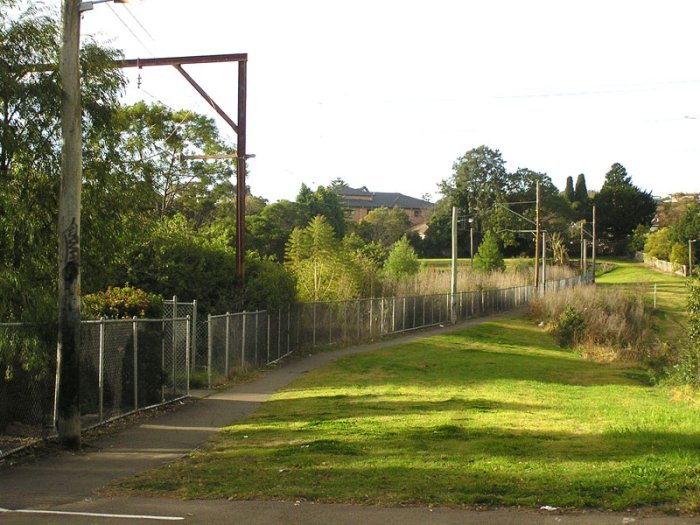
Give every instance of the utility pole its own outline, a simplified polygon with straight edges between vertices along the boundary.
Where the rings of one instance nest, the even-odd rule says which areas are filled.
[[[534,266],[535,272],[535,280],[534,287],[535,285],[535,290],[539,291],[539,262],[540,240],[540,185],[539,180],[536,185],[536,228],[535,237],[536,241],[535,252],[535,262]]]
[[[587,276],[587,239],[584,238],[582,244],[583,252],[582,252],[583,276]]]
[[[473,239],[474,241],[473,234],[473,219],[471,218],[469,219],[470,225],[470,251],[471,267],[473,270],[474,262],[474,244]]]
[[[62,136],[63,140],[59,202],[58,233],[59,259],[58,299],[59,305],[56,383],[56,402],[54,416],[60,441],[66,448],[80,448],[79,377],[79,360],[81,319],[80,304],[80,212],[82,169],[82,139],[79,60],[80,24],[80,0],[63,0],[63,30],[60,69],[63,101],[62,112]]]
[[[596,206],[594,205],[592,209],[592,273],[592,279],[595,284],[596,272]]]
[[[457,320],[457,313],[456,309],[457,301],[457,207],[453,206],[452,209],[452,250],[451,273],[451,318],[452,324],[456,324]]]
[[[238,156],[237,165],[236,220],[236,272],[241,282],[241,288],[245,287],[245,266],[244,262],[245,252],[245,209],[246,187],[246,163],[247,159],[246,144],[246,136],[247,114],[246,110],[247,100],[247,61],[238,61],[238,99],[237,114],[238,118],[237,143],[237,152]]]
[[[580,269],[582,274],[586,273],[585,272],[585,268],[584,261],[585,257],[584,236],[584,231],[585,219],[580,222]]]
[[[542,288],[544,292],[546,285],[546,232],[542,232]]]

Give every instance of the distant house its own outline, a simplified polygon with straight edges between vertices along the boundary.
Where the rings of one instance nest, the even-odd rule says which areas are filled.
[[[348,217],[357,222],[361,221],[371,211],[378,208],[392,208],[397,207],[405,211],[414,228],[426,224],[434,205],[430,202],[398,193],[372,192],[365,187],[356,189],[345,186],[339,186],[334,188],[339,197]]]

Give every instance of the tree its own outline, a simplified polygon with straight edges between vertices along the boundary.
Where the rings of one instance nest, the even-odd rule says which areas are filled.
[[[505,270],[505,263],[496,238],[492,232],[487,231],[474,257],[474,268],[483,272],[489,272],[497,270]]]
[[[265,206],[258,215],[251,216],[247,219],[248,241],[250,248],[266,256],[274,256],[279,262],[284,261],[285,247],[292,231],[296,228],[303,228],[309,223],[308,211],[302,204],[286,200],[282,200]]]
[[[566,184],[563,197],[570,203],[574,201],[575,195],[573,182],[573,178],[569,175],[566,180]]]
[[[440,186],[442,194],[447,197],[451,204],[466,212],[475,219],[477,229],[481,229],[483,224],[493,214],[493,204],[509,190],[509,180],[500,151],[491,149],[483,145],[467,152],[453,164],[453,173],[450,178],[441,182]]]
[[[394,244],[384,264],[384,272],[387,277],[396,282],[405,277],[414,275],[418,272],[420,265],[416,254],[413,248],[410,244],[406,236],[404,236]]]
[[[372,210],[357,224],[357,231],[364,241],[368,243],[377,243],[387,250],[402,237],[411,225],[410,221],[405,211],[395,207],[391,209],[383,207]]]
[[[599,238],[615,253],[624,253],[633,231],[639,224],[650,225],[656,209],[656,204],[651,193],[642,191],[631,183],[631,179],[626,170],[621,164],[615,162],[606,176],[604,184],[594,200],[597,210]]]
[[[55,316],[57,255],[55,238],[60,177],[59,169],[61,154],[60,120],[62,95],[57,71],[35,71],[36,64],[54,64],[58,62],[61,39],[58,23],[49,12],[27,2],[0,0],[0,308],[4,320],[48,321]],[[81,244],[83,267],[83,290],[89,291],[107,272],[91,265],[98,258],[119,260],[119,241],[128,236],[127,229],[135,229],[139,224],[130,224],[131,186],[122,179],[112,177],[117,171],[103,168],[107,162],[119,161],[113,154],[116,142],[112,132],[114,112],[124,81],[120,71],[110,65],[117,56],[116,51],[102,47],[88,38],[81,50],[84,152],[83,225]],[[104,194],[101,200],[96,199],[97,191]]]
[[[671,252],[672,244],[670,237],[670,229],[666,227],[649,234],[644,245],[644,252],[648,255],[663,260],[669,260]]]
[[[683,244],[687,244],[689,240],[700,239],[700,203],[694,202],[688,205],[671,227],[670,235],[672,242]]]
[[[360,277],[361,273],[356,265],[356,260],[345,251],[342,244],[335,235],[335,231],[324,216],[318,214],[307,227],[294,229],[287,244],[286,266],[296,275],[299,299],[307,301],[320,301],[342,299],[358,296],[361,286]]]
[[[120,110],[119,120],[122,125],[122,143],[125,157],[129,160],[127,165],[135,177],[140,178],[152,191],[152,206],[160,216],[172,216],[176,213],[182,214],[199,226],[212,221],[218,202],[234,202],[236,191],[231,181],[235,171],[233,162],[222,160],[182,160],[180,155],[234,153],[233,148],[224,144],[213,119],[188,110],[172,110],[161,104],[148,104],[141,102]]]
[[[303,183],[296,200],[300,204],[306,208],[309,219],[320,215],[325,217],[334,230],[336,235],[339,239],[343,237],[346,231],[345,214],[337,194],[332,189],[319,186],[315,192]]]
[[[574,214],[574,218],[578,220],[586,218],[590,215],[591,211],[590,199],[588,195],[588,191],[586,185],[585,175],[582,173],[577,176],[576,183],[572,199],[570,200]]]

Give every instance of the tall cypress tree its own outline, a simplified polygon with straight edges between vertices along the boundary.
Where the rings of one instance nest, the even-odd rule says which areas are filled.
[[[588,201],[588,192],[586,186],[585,176],[582,172],[577,178],[574,193],[574,197],[573,201],[577,202],[583,205]]]
[[[571,203],[572,201],[573,203],[575,193],[574,192],[573,178],[569,175],[566,180],[566,184],[564,192],[564,196],[567,201]]]

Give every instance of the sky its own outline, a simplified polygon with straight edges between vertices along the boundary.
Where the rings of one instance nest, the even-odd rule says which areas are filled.
[[[144,0],[133,4],[103,4],[84,14],[81,32],[124,50],[125,58],[141,58],[248,52],[248,152],[257,156],[248,162],[250,191],[269,200],[294,199],[302,183],[314,188],[340,177],[353,187],[438,199],[438,183],[451,176],[453,163],[468,150],[483,145],[500,150],[509,172],[524,167],[547,174],[561,190],[567,177],[585,173],[588,189],[599,189],[612,163],[623,163],[636,186],[660,196],[675,192],[700,192],[700,29],[700,1],[554,0],[370,0],[196,0]],[[225,136],[235,143],[235,136],[179,74],[166,67],[142,69],[140,88],[134,70],[127,70],[131,82],[124,95],[125,102],[158,101],[175,108],[188,108],[216,117]],[[235,64],[184,66],[235,120],[237,70]],[[58,9],[60,0],[45,2]]]

